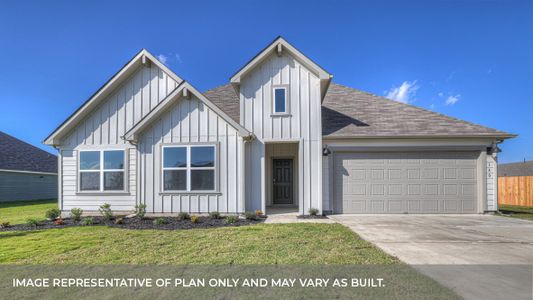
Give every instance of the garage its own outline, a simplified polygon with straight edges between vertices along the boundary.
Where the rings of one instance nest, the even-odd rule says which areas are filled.
[[[477,162],[480,152],[476,151],[459,152],[451,151],[440,152],[406,151],[404,152],[335,152],[333,160],[334,209],[335,213],[369,213],[373,214],[386,213],[476,213],[478,197],[477,179],[479,175],[477,169]]]

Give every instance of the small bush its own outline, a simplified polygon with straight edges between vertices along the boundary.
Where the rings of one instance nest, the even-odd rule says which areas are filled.
[[[229,224],[231,224],[236,223],[239,219],[239,217],[234,215],[230,215],[225,218],[225,222]]]
[[[85,226],[89,226],[94,224],[94,219],[91,217],[86,217],[88,218],[84,218],[81,222],[81,225]]]
[[[58,218],[61,214],[61,212],[60,210],[56,208],[52,208],[52,209],[47,210],[45,214],[46,218],[50,220],[54,220]]]
[[[199,221],[199,216],[195,215],[192,215],[190,218],[191,222],[194,223],[198,223]]]
[[[264,215],[263,211],[261,210],[256,210],[255,213],[257,217],[263,217]]]
[[[56,225],[63,225],[64,223],[62,219],[60,218],[59,218],[55,220],[54,223]]]
[[[319,212],[319,210],[315,208],[311,208],[308,210],[309,214],[309,215],[313,216],[317,216]]]
[[[143,219],[145,217],[146,211],[146,204],[137,204],[135,207],[135,213],[136,217]]]
[[[105,203],[99,207],[99,211],[101,215],[102,215],[104,219],[109,220],[113,218],[113,214],[111,209],[111,205],[107,203]]]
[[[117,218],[114,223],[118,225],[119,225],[124,223],[123,218]]]
[[[217,211],[212,211],[214,212],[210,212],[209,215],[212,219],[220,219],[221,217],[220,213]]]
[[[2,221],[4,220],[0,221],[0,228],[8,228],[10,226],[10,222],[8,221]]]
[[[156,225],[163,225],[167,223],[167,220],[164,218],[156,218],[155,220],[154,218],[153,224]]]
[[[181,220],[186,220],[190,219],[190,215],[186,212],[180,212],[178,215],[178,219]]]
[[[256,214],[257,213],[251,212],[245,212],[245,218],[248,220],[257,220],[258,218]]]
[[[39,220],[38,220],[34,218],[31,218],[27,219],[25,223],[26,223],[26,225],[34,227],[39,225]]]
[[[79,208],[72,208],[70,212],[70,217],[75,221],[79,221],[81,220],[81,216],[83,213],[83,209]]]

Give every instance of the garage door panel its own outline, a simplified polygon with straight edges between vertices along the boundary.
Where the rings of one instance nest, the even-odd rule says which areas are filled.
[[[334,166],[335,205],[337,213],[475,213],[477,205],[477,171],[476,166],[479,153],[473,152],[377,152],[375,153],[335,153]]]

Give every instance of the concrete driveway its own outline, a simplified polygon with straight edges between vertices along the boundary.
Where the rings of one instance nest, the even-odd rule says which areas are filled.
[[[486,215],[334,215],[329,217],[349,227],[363,238],[373,243],[388,253],[409,264],[533,264],[533,222],[505,217]]]
[[[533,265],[533,222],[505,217],[486,215],[335,215],[330,218],[347,226],[366,240],[371,242],[390,254],[411,265],[418,270],[453,290],[465,299],[532,299]]]

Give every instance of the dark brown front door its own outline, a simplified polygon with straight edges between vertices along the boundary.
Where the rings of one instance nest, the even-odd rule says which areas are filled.
[[[273,159],[273,204],[293,204],[293,159]]]

